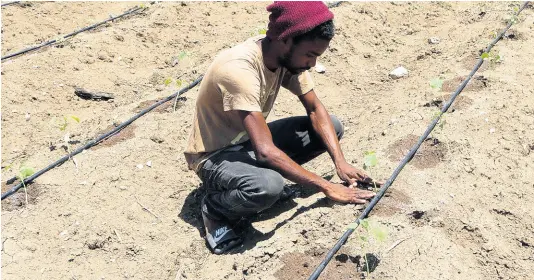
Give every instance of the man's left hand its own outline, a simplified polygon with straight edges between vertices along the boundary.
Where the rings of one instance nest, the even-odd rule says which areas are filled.
[[[344,162],[336,166],[337,173],[340,179],[347,183],[351,187],[356,187],[358,182],[367,184],[371,184],[375,183],[378,188],[383,182],[377,182],[372,179],[366,175],[364,171],[356,168],[347,162]]]

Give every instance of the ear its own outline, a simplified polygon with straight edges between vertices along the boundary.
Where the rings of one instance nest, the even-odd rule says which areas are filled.
[[[282,41],[286,50],[292,49],[291,48],[293,45],[293,38],[291,37],[289,38],[288,38]]]

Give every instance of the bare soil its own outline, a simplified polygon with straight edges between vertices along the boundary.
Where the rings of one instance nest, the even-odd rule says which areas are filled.
[[[361,211],[364,206],[336,204],[324,198],[322,193],[287,183],[298,192],[294,198],[280,203],[256,217],[243,245],[230,255],[212,255],[204,244],[198,199],[202,191],[198,177],[188,169],[183,157],[196,101],[197,87],[186,93],[175,112],[170,104],[147,114],[109,141],[76,156],[77,167],[71,160],[39,177],[28,189],[30,203],[25,206],[23,191],[2,202],[2,279],[305,279]],[[370,220],[387,230],[387,240],[365,242],[353,234],[325,270],[321,279],[531,279],[534,272],[534,67],[534,9],[528,7],[508,34],[492,51],[502,59],[497,63],[486,63],[468,88],[461,93],[457,109],[448,112],[443,128],[435,132],[394,183],[390,192],[370,215]],[[2,62],[1,128],[2,183],[14,176],[22,165],[39,170],[66,154],[62,145],[68,132],[72,150],[134,115],[138,111],[171,94],[203,74],[217,53],[253,36],[268,25],[267,2],[154,2],[143,12],[78,35],[59,44]],[[493,39],[493,33],[503,28],[520,2],[349,2],[333,8],[337,35],[319,61],[327,68],[323,75],[313,71],[317,94],[329,111],[340,118],[347,130],[341,142],[346,158],[361,168],[365,151],[376,150],[379,162],[371,171],[375,178],[388,178],[414,140],[424,132],[439,104],[423,106],[450,94],[471,70],[482,49]],[[56,37],[124,12],[139,2],[26,2],[2,8],[2,56]],[[306,113],[291,94],[283,90],[268,121]],[[305,165],[306,169],[339,183],[327,154]],[[76,86],[115,95],[112,101],[83,100],[73,93]],[[380,260],[368,276],[362,269],[362,255],[371,254]],[[394,81],[387,74],[400,65],[410,70],[408,76]],[[57,128],[64,116],[77,116],[80,122],[69,121],[65,131]],[[437,77],[446,81],[443,91],[431,88],[429,82]],[[429,44],[430,37],[439,37],[439,44]]]

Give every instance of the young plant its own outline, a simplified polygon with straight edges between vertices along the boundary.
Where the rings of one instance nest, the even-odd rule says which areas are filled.
[[[443,86],[444,80],[442,80],[442,79],[438,77],[431,80],[430,83],[431,88],[432,88],[438,91],[441,91]],[[441,97],[443,105],[446,102],[444,94],[442,92]]]
[[[164,84],[165,86],[169,86],[172,82],[172,78],[168,77],[170,78],[168,78],[164,80]]]
[[[71,119],[78,123],[80,122],[80,120],[77,116],[73,115],[69,116],[63,116],[63,121],[58,124],[58,127],[61,132],[66,131],[69,124],[69,120]],[[70,143],[70,134],[71,133],[67,132],[64,134],[63,141],[68,152],[69,156],[71,152],[69,141]],[[77,166],[76,160],[72,159],[75,165]]]
[[[373,178],[373,175],[370,169],[376,166],[378,162],[375,151],[366,151],[364,154],[364,162],[363,166],[364,170],[368,171],[371,178]],[[376,191],[378,189],[374,180],[373,179],[374,191]]]
[[[430,81],[430,86],[434,89],[438,90],[438,91],[442,89],[443,83],[445,81],[439,78],[435,78]]]
[[[29,177],[35,173],[33,169],[33,168],[22,165],[19,169],[19,171],[16,177],[20,180],[23,186],[25,193],[25,200],[27,206],[28,204],[28,198],[26,186],[24,180]]]
[[[438,123],[437,128],[435,131],[444,138],[446,139],[445,143],[448,151],[451,151],[448,139],[446,135],[447,134],[442,134],[444,127],[447,122],[446,121],[447,114],[446,113],[442,113],[441,110],[437,110],[439,111],[434,112],[432,119],[433,120],[437,119],[435,118],[440,118]],[[434,142],[434,145],[436,145],[440,142]]]
[[[353,223],[349,224],[348,228],[356,230],[358,228],[360,229],[356,231],[357,235],[363,243],[361,243],[361,249],[363,250],[366,244],[370,244],[372,238],[373,239],[381,243],[385,241],[387,237],[387,232],[385,229],[374,222],[368,219],[364,219],[359,221],[361,226],[359,228],[357,223]],[[363,258],[365,262],[367,275],[368,277],[370,272],[369,261],[367,257],[367,254],[363,254]]]
[[[266,34],[267,30],[266,28],[262,27],[258,27],[254,29],[250,34],[251,36],[262,35]]]
[[[501,63],[502,61],[501,56],[498,54],[494,52],[487,53],[485,52],[480,55],[480,58],[487,60],[489,59],[490,63],[490,65],[493,69],[495,67],[497,63]]]
[[[182,60],[188,56],[189,56],[189,53],[185,51],[183,51],[178,55],[178,59],[181,60]]]

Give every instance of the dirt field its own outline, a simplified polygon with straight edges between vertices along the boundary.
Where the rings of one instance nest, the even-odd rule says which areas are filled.
[[[233,254],[222,256],[211,255],[203,242],[198,200],[199,179],[187,169],[183,156],[197,94],[196,87],[181,100],[175,113],[170,105],[146,115],[115,137],[75,157],[76,164],[71,160],[43,175],[28,187],[29,206],[22,191],[2,202],[2,279],[305,279],[361,211],[361,206],[333,204],[320,193],[287,183],[298,192],[296,198],[279,204],[257,217],[243,247]],[[373,238],[364,243],[355,233],[324,271],[322,279],[530,279],[534,273],[534,62],[534,9],[527,7],[505,38],[497,44],[491,56],[447,116],[443,128],[437,128],[410,165],[405,168],[387,195],[370,215],[370,220],[387,231],[387,240],[380,242]],[[145,12],[81,34],[60,44],[2,62],[1,122],[2,128],[2,193],[10,187],[4,184],[24,165],[39,170],[65,154],[131,116],[154,101],[168,96],[203,73],[217,52],[237,44],[266,27],[268,15],[265,8],[268,3],[240,3],[160,2],[148,5]],[[520,2],[466,3],[442,2],[363,3],[353,2],[334,8],[337,35],[320,61],[327,69],[323,75],[312,70],[318,94],[329,111],[339,116],[347,129],[342,145],[347,159],[362,167],[364,151],[376,150],[379,164],[371,170],[374,177],[387,178],[431,120],[440,105],[472,68],[480,52],[505,25]],[[2,7],[2,56],[116,15],[140,3],[128,2],[41,2]],[[282,92],[268,121],[306,113],[291,93]],[[326,154],[305,167],[334,181],[339,181]],[[115,94],[112,101],[84,100],[74,95],[74,87]],[[399,65],[409,69],[409,76],[394,81],[387,74]],[[368,277],[362,255],[377,257]],[[432,88],[429,83],[438,77],[444,80],[442,90]],[[431,36],[441,39],[437,45],[428,43]],[[70,135],[70,148],[64,142],[64,134]],[[65,116],[68,121],[64,131],[60,129]]]

